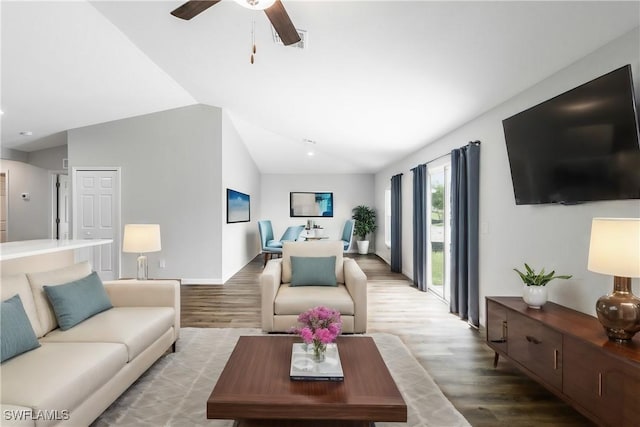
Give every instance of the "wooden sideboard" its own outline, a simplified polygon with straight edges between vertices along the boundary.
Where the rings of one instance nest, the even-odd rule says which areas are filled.
[[[623,344],[609,341],[599,321],[595,317],[549,302],[540,309],[530,309],[520,297],[486,297],[486,342],[496,353],[494,363],[495,367],[501,354],[518,368],[598,424],[604,426],[639,426],[640,420],[640,333],[632,341]]]

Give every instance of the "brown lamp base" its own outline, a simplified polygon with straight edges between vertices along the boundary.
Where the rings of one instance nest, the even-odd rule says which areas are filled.
[[[597,302],[596,307],[597,316],[604,328],[610,340],[618,342],[625,342],[631,340],[635,333],[640,331],[640,299],[633,294],[631,288],[631,278],[614,276],[614,288],[612,293],[608,295],[600,297]]]

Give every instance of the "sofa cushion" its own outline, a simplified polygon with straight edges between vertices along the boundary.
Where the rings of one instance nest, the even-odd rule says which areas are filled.
[[[337,286],[335,270],[336,256],[324,257],[305,257],[291,256],[291,265],[292,269],[291,286]]]
[[[44,285],[53,286],[68,283],[82,278],[88,276],[91,272],[91,265],[87,262],[83,262],[51,271],[32,273],[28,273],[27,275],[31,288],[41,328],[42,335],[46,334],[57,327],[57,321],[55,314],[43,289]]]
[[[351,296],[344,285],[340,284],[336,287],[320,286],[311,286],[302,288],[298,287],[292,287],[288,284],[281,284],[274,302],[274,315],[296,315],[305,311],[318,305],[318,301],[322,301],[322,305],[338,310],[342,315],[354,315],[354,304]]]
[[[98,314],[82,322],[71,329],[64,331],[58,329],[51,332],[42,338],[41,342],[69,342],[96,342],[121,343],[125,345],[128,353],[127,360],[132,360],[155,341],[173,325],[175,313],[173,308],[169,307],[115,307],[111,309]]]
[[[53,286],[42,286],[52,306],[59,326],[61,330],[68,330],[84,320],[113,307],[103,285],[97,273],[93,272],[88,276],[78,280],[65,284]]]
[[[0,290],[0,299],[3,301],[17,294],[20,295],[23,307],[28,317],[34,331],[37,337],[41,337],[44,333],[41,327],[32,291],[28,280],[26,274],[19,274],[13,275],[2,276]]]
[[[336,266],[335,264],[336,279],[338,283],[344,283],[343,252],[342,242],[337,240],[333,241],[317,241],[283,242],[282,276],[282,283],[290,283],[292,271],[291,266],[291,256],[310,257],[321,257],[336,256]]]
[[[42,343],[41,347],[8,361],[2,365],[2,403],[30,407],[35,411],[44,410],[72,411],[89,396],[105,384],[123,368],[127,359],[126,349],[124,345],[111,343]]]
[[[21,300],[20,295],[18,294],[1,303],[0,312],[0,354],[1,362],[3,362],[40,346],[35,333],[24,309]]]

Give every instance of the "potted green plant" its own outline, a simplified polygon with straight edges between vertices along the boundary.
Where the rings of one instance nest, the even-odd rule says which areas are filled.
[[[547,291],[546,286],[552,279],[570,279],[572,275],[555,275],[555,271],[551,271],[550,273],[545,273],[545,269],[543,268],[537,273],[525,262],[525,274],[516,268],[513,270],[517,272],[524,284],[523,293],[523,299],[528,305],[531,308],[539,309],[547,300]]]
[[[358,252],[360,254],[368,254],[369,241],[366,238],[368,234],[373,233],[377,229],[376,220],[376,213],[374,209],[367,206],[359,205],[352,210],[353,214],[351,218],[355,220],[354,233],[360,240],[357,240]]]

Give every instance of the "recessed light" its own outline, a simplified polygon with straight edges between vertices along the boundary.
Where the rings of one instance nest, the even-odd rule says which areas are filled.
[[[309,151],[308,153],[307,151],[307,155],[311,157],[312,156],[314,156],[314,152],[313,151]]]
[[[32,136],[33,134],[33,132],[31,131],[22,131],[18,133],[22,136]]]

